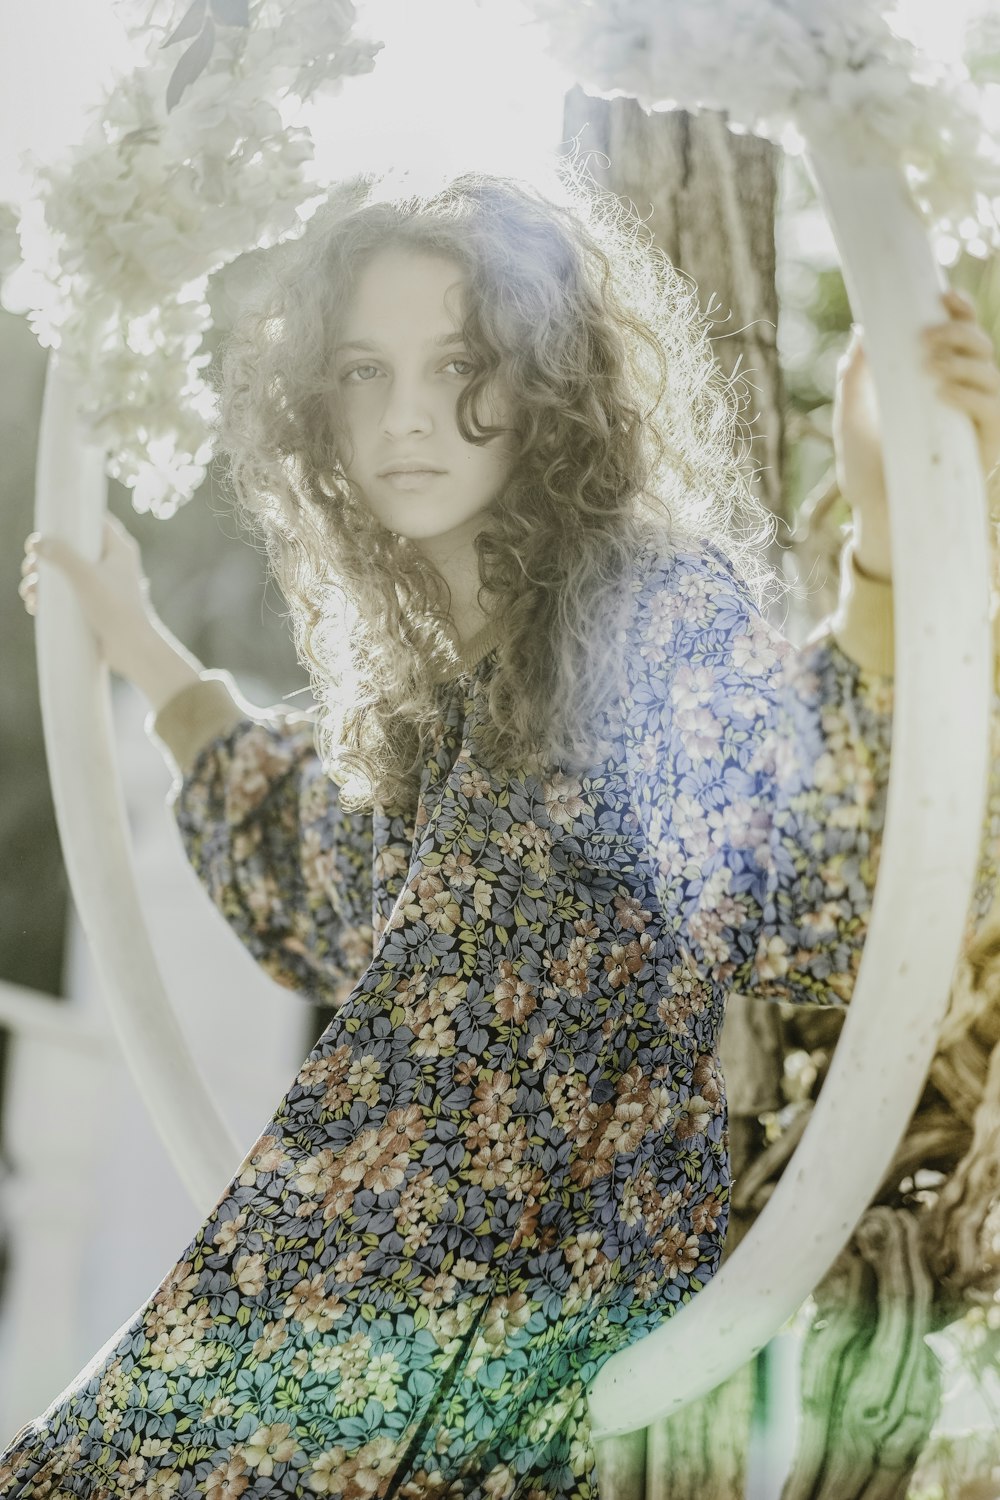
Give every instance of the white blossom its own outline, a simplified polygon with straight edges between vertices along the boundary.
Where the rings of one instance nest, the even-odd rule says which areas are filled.
[[[725,110],[728,124],[802,151],[810,133],[848,132],[888,149],[905,169],[913,194],[938,234],[949,232],[965,243],[987,236],[1000,247],[1000,141],[984,129],[986,90],[974,87],[964,66],[935,61],[890,27],[888,0],[707,0],[529,0],[529,10],[541,24],[551,50],[595,96],[635,98],[648,113],[672,108]]]
[[[245,252],[273,245],[302,230],[301,206],[316,198],[312,137],[292,117],[319,87],[336,87],[343,77],[370,71],[380,44],[355,38],[353,0],[250,0],[250,28],[216,25],[212,57],[168,114],[167,83],[191,39],[162,47],[188,7],[173,0],[124,0],[115,7],[135,53],[134,71],[113,81],[78,145],[57,163],[34,161],[35,190],[22,205],[18,231],[22,262],[4,284],[6,304],[24,310],[42,346],[54,348],[82,391],[81,417],[108,452],[108,472],[133,490],[134,507],[167,516],[198,489],[213,451],[214,393],[199,374],[211,358],[202,348],[211,317],[206,295],[209,275]]]

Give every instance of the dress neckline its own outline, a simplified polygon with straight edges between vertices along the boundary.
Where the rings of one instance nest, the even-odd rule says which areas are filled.
[[[500,634],[500,625],[498,620],[488,620],[469,640],[462,648],[456,651],[453,661],[443,665],[431,673],[431,680],[436,686],[452,683],[468,673],[476,666],[499,644]]]

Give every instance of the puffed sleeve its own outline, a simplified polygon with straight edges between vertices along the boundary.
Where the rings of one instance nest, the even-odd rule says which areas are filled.
[[[709,545],[652,557],[635,577],[636,607],[626,633],[626,770],[656,892],[670,928],[703,973],[735,992],[786,1001],[844,1007],[853,993],[870,918],[887,798],[893,704],[891,587],[862,580],[846,548],[840,609],[798,651],[766,620],[720,550]],[[995,895],[1000,796],[994,783],[970,922],[982,920]]]
[[[206,672],[147,718],[147,729],[177,773],[168,800],[189,860],[215,905],[262,968],[279,984],[309,999],[335,1006],[343,1000],[372,959],[372,814],[347,811],[339,805],[337,785],[325,774],[315,745],[313,720],[308,714],[256,708],[245,702],[228,672]]]

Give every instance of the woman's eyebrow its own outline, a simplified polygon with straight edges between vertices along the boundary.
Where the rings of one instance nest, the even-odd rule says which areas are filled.
[[[372,353],[380,352],[380,345],[372,341],[360,339],[342,342],[336,346],[334,352],[338,354],[347,351],[353,350]],[[461,331],[453,331],[438,337],[432,341],[434,348],[447,348],[465,344],[466,340]]]

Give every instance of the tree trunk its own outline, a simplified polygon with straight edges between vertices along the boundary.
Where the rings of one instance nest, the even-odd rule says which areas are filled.
[[[713,323],[714,354],[726,377],[749,377],[742,416],[753,432],[751,460],[761,471],[761,501],[782,515],[783,399],[776,344],[777,309],[774,232],[779,150],[766,140],[730,134],[719,114],[674,112],[648,116],[631,100],[598,101],[576,88],[567,97],[563,133],[579,137],[582,153],[602,152],[608,164],[592,157],[588,164],[595,178],[634,206],[671,262],[694,280],[702,299],[702,311]],[[602,1500],[733,1500],[743,1493],[756,1370],[752,1363],[705,1397],[645,1431],[599,1445],[598,1460]],[[720,1049],[729,1103],[731,1161],[737,1182],[765,1143],[757,1116],[782,1105],[782,1026],[777,1006],[736,996],[729,1003]],[[730,1254],[755,1216],[734,1202],[725,1253]]]
[[[782,378],[777,355],[777,318],[775,216],[782,151],[772,143],[750,135],[735,135],[727,129],[724,115],[707,111],[694,114],[677,110],[648,116],[632,99],[594,100],[577,86],[567,95],[564,116],[564,137],[576,139],[593,177],[633,206],[673,265],[693,278],[702,297],[702,311],[713,321],[714,355],[724,374],[748,377],[743,417],[753,432],[748,458],[759,475],[759,499],[786,521],[783,481],[784,409]]]
[[[803,1416],[795,1464],[782,1492],[782,1500],[906,1500],[910,1477],[926,1442],[940,1403],[938,1360],[922,1338],[934,1329],[932,1280],[925,1265],[917,1219],[910,1213],[878,1206],[867,1211],[849,1244],[815,1294],[818,1316],[803,1351],[802,1382]]]

